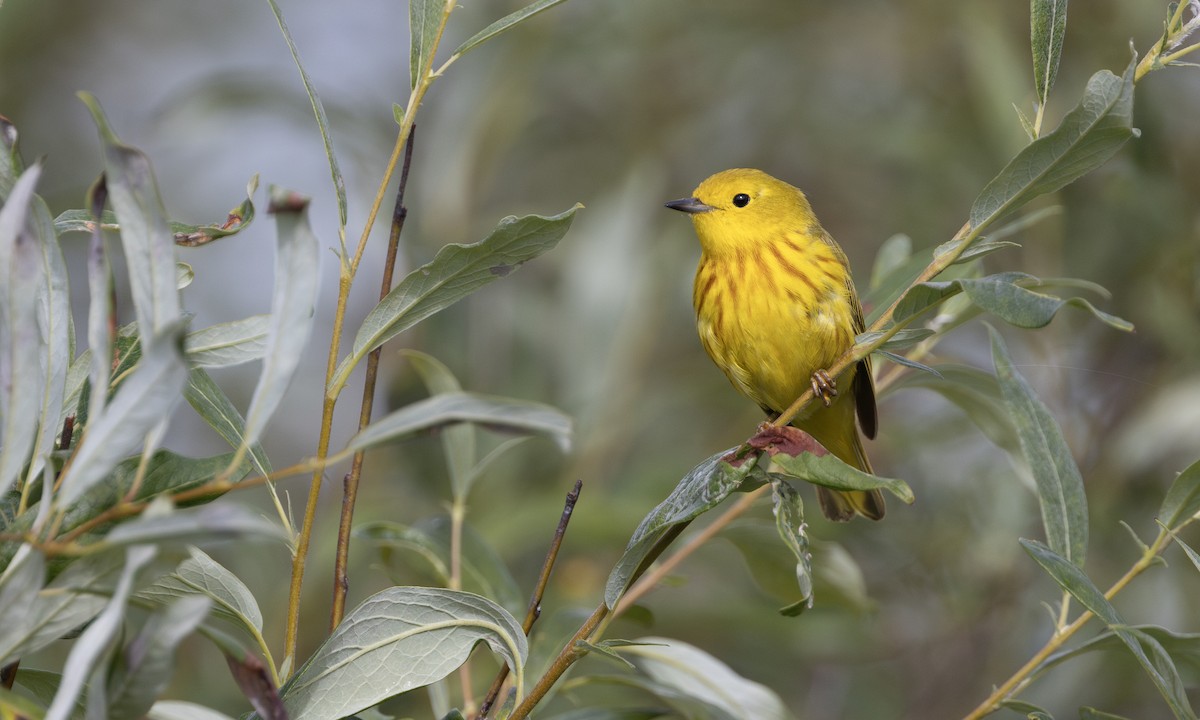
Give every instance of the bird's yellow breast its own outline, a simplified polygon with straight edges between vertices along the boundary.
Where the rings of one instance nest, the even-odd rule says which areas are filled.
[[[854,304],[844,257],[825,234],[793,230],[768,236],[738,252],[703,253],[696,277],[693,298],[699,334],[706,351],[740,391],[768,410],[781,411],[808,388],[812,372],[828,367],[854,342]]]

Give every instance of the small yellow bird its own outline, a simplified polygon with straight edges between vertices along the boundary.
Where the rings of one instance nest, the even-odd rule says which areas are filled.
[[[709,177],[696,188],[692,197],[668,202],[665,206],[690,214],[703,249],[692,293],[699,335],[705,350],[734,386],[775,417],[811,386],[825,406],[812,404],[792,421],[842,461],[871,474],[872,470],[855,424],[856,413],[864,435],[873,439],[878,424],[870,362],[864,358],[835,381],[826,371],[852,344],[865,325],[845,253],[820,225],[805,195],[798,189],[757,169],[730,169]],[[823,514],[832,520],[847,521],[857,513],[878,521],[886,508],[880,490],[841,492],[818,486],[818,497]],[[849,386],[853,402],[835,388]]]

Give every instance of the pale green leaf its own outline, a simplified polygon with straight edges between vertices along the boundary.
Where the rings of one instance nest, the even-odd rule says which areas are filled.
[[[481,287],[509,274],[522,264],[553,248],[566,233],[577,209],[583,206],[577,205],[566,212],[550,217],[531,215],[520,218],[506,217],[483,241],[470,245],[449,244],[443,247],[431,262],[409,273],[366,317],[355,338],[351,352],[339,366],[327,389],[327,397],[336,397],[354,367],[372,350],[409,328],[470,294]]]
[[[478,46],[498,35],[510,29],[519,23],[541,12],[561,3],[566,0],[536,0],[536,1],[494,22],[471,37],[455,50],[454,55],[461,56]]]
[[[453,497],[462,498],[468,493],[467,477],[476,460],[476,430],[468,423],[460,423],[445,428],[441,435],[442,447],[450,478]],[[413,350],[402,350],[400,354],[409,361],[417,372],[431,395],[462,391],[460,383],[447,366],[432,356]]]
[[[121,459],[141,449],[150,430],[168,418],[181,397],[188,372],[182,353],[182,323],[172,328],[165,328],[145,346],[135,369],[122,383],[102,416],[89,421],[88,431],[75,454],[69,471],[64,477],[58,500],[65,506],[79,499],[91,487],[105,478]]]
[[[1079,567],[1039,542],[1022,539],[1020,544],[1051,576],[1057,583],[1106,624],[1134,655],[1179,720],[1195,720],[1196,716],[1190,705],[1183,683],[1170,657],[1160,643],[1152,636],[1127,625],[1110,603]]]
[[[415,89],[423,77],[430,71],[445,15],[449,14],[446,0],[409,0],[410,47],[410,64],[411,88]]]
[[[903,502],[910,504],[915,501],[915,497],[910,487],[902,480],[877,476],[859,470],[847,464],[831,454],[819,455],[805,452],[793,457],[782,453],[773,455],[771,459],[776,469],[788,475],[810,483],[842,491],[863,491],[883,488],[887,490]]]
[[[989,327],[996,373],[1000,389],[1019,439],[1021,449],[1036,483],[1043,523],[1049,547],[1079,567],[1083,567],[1088,543],[1088,508],[1082,478],[1057,422],[1029,384],[1015,369],[1007,349],[999,333]]]
[[[185,349],[189,363],[195,367],[227,367],[262,358],[265,354],[271,315],[256,315],[243,319],[214,325],[191,332],[185,338]]]
[[[1068,0],[1031,0],[1031,40],[1035,85],[1035,90],[1039,105],[1045,105],[1056,76],[1061,55],[1067,17]]]
[[[359,451],[382,443],[400,440],[423,431],[455,423],[471,422],[497,430],[545,434],[551,437],[565,450],[569,444],[571,433],[571,419],[560,411],[547,405],[521,400],[461,392],[441,394],[410,404],[370,424],[349,441],[346,451]]]
[[[163,609],[150,615],[125,652],[119,653],[116,662],[109,672],[106,693],[108,718],[142,718],[173,679],[175,654],[178,645],[199,626],[208,613],[212,601],[205,597],[193,595],[176,599]]]
[[[1172,483],[1159,510],[1158,518],[1166,527],[1173,529],[1193,518],[1200,510],[1200,461],[1197,461],[1178,475]]]
[[[874,289],[879,287],[887,277],[905,265],[912,257],[912,240],[908,235],[898,234],[890,237],[882,244],[876,254],[869,283],[869,288]]]
[[[309,226],[307,210],[308,200],[283,189],[271,185],[269,212],[276,216],[277,238],[272,304],[263,367],[245,419],[243,446],[257,442],[284,396],[302,357],[312,328],[319,278],[319,242]]]
[[[803,503],[798,492],[785,480],[775,479],[771,482],[773,509],[777,533],[784,546],[794,555],[795,565],[795,573],[799,595],[797,600],[780,611],[784,615],[791,616],[798,615],[813,606],[813,586],[812,559],[809,549],[803,510]]]
[[[228,716],[199,704],[182,701],[162,700],[154,704],[146,715],[149,720],[234,720]]]
[[[180,301],[176,278],[175,245],[149,159],[139,150],[122,144],[111,129],[96,99],[88,93],[80,93],[80,97],[91,112],[104,144],[105,172],[107,194],[121,228],[120,235],[139,332],[144,337],[154,336],[177,324],[181,314]]]
[[[4,622],[0,624],[0,668],[18,658],[20,650],[28,648],[28,640],[34,633],[39,620],[40,609],[37,604],[37,597],[45,582],[46,566],[44,554],[25,544],[0,576],[0,608],[4,609]]]
[[[642,637],[635,641],[640,644],[624,647],[621,652],[632,656],[639,669],[653,680],[718,708],[734,718],[753,718],[757,720],[792,720],[793,716],[775,693],[765,686],[742,677],[718,659],[687,643],[662,637]]]
[[[239,448],[245,441],[244,430],[245,422],[237,408],[221,389],[202,368],[193,368],[188,374],[188,382],[184,389],[184,397],[197,414],[222,438],[233,448]],[[256,441],[249,447],[249,455],[258,473],[265,476],[271,473],[273,467],[261,444]]]
[[[334,632],[282,689],[282,698],[292,720],[307,720],[345,717],[372,706],[389,697],[438,681],[463,664],[476,644],[483,641],[510,666],[521,690],[528,643],[519,622],[495,603],[474,594],[437,588],[393,587],[376,594],[348,613]]]
[[[213,616],[222,618],[243,629],[252,640],[259,642],[263,624],[263,617],[256,600],[247,586],[235,575],[198,548],[190,547],[189,558],[185,560],[170,574],[163,576],[137,594],[139,598],[161,605],[166,605],[179,598],[198,595],[211,599]]]
[[[970,226],[978,231],[1037,196],[1055,191],[1103,164],[1135,133],[1132,124],[1134,57],[1120,78],[1105,70],[1093,75],[1078,106],[1067,114],[1057,129],[1025,147],[981,192],[970,210]]]
[[[223,503],[207,505],[194,509],[149,517],[145,514],[110,531],[102,542],[107,546],[119,546],[155,543],[197,543],[217,540],[254,539],[275,539],[287,541],[286,535],[281,528],[261,516],[258,512],[244,506]]]

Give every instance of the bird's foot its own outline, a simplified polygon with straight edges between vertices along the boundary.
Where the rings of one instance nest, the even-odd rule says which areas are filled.
[[[811,385],[814,395],[820,398],[825,407],[830,407],[834,399],[838,394],[835,381],[825,369],[819,369],[812,374],[811,379]]]

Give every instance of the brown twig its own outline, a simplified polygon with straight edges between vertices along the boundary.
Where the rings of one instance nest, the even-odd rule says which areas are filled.
[[[359,451],[354,455],[350,472],[344,477],[344,492],[338,532],[334,572],[333,595],[330,624],[331,633],[342,620],[349,583],[347,568],[353,516],[365,452]],[[412,158],[415,133],[415,124],[408,136],[401,173],[398,185],[379,295],[381,302],[392,289],[393,276],[398,252],[399,240],[407,214],[407,209],[404,205],[404,197]],[[379,363],[382,347],[370,352],[367,359],[359,422],[359,432],[370,424]]]
[[[524,633],[528,636],[534,624],[541,614],[541,602],[560,548],[564,538],[566,530],[582,488],[582,480],[577,480],[572,490],[567,494],[562,514],[547,554],[537,583],[531,598],[523,624]],[[504,665],[499,672],[482,703],[477,718],[486,718],[496,700],[509,673],[508,665]]]

